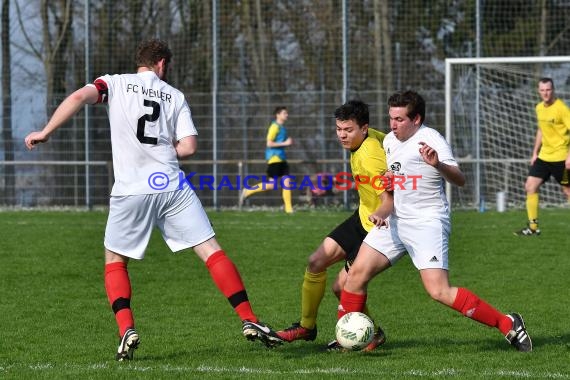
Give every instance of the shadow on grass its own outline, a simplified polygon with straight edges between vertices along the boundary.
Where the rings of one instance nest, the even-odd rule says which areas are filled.
[[[459,340],[455,339],[443,338],[434,339],[430,338],[425,338],[398,340],[389,341],[372,352],[361,353],[355,352],[340,352],[338,351],[328,352],[324,344],[299,343],[301,344],[286,344],[275,349],[286,358],[296,359],[302,357],[313,356],[323,354],[356,354],[374,357],[386,357],[398,354],[399,351],[406,353],[415,349],[422,351],[428,349],[433,352],[441,350],[443,354],[449,352],[449,348],[452,347],[458,352],[467,352],[471,351],[475,353],[487,352],[492,353],[499,351],[509,352],[510,351],[515,351],[503,337],[499,334],[494,338],[491,337],[480,340],[466,339]],[[570,333],[562,335],[545,337],[543,336],[531,336],[534,351],[543,346],[548,345],[565,347],[570,349]]]

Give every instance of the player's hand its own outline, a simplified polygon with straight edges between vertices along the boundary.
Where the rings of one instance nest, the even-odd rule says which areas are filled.
[[[284,144],[285,142],[286,146],[291,146],[293,143],[293,139],[290,137],[289,137],[285,140]]]
[[[434,167],[438,166],[439,160],[438,156],[437,151],[436,151],[425,143],[426,142],[419,142],[420,145],[419,152],[422,157],[423,160],[428,164]]]
[[[41,131],[36,131],[27,135],[24,140],[25,144],[28,149],[28,150],[32,150],[35,146],[36,145],[40,143],[44,143],[48,141],[49,137],[48,135]]]
[[[387,220],[383,218],[378,215],[373,213],[368,218],[375,226],[379,228],[383,226],[388,226]]]
[[[530,164],[531,166],[535,164],[534,163],[538,157],[538,155],[533,153],[533,154],[530,160]]]

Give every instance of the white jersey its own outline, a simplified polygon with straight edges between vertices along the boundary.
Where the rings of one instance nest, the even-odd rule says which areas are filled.
[[[111,194],[113,196],[149,194],[176,190],[179,184],[180,170],[174,143],[185,137],[198,134],[191,117],[191,112],[183,93],[163,81],[152,70],[133,74],[105,75],[96,79],[93,84],[99,91],[99,102],[108,103],[115,182]]]
[[[445,193],[444,180],[438,170],[424,162],[419,152],[420,142],[424,142],[436,151],[440,161],[448,165],[458,166],[450,146],[440,133],[422,124],[415,134],[406,141],[402,142],[397,139],[391,131],[386,137],[383,143],[387,158],[388,169],[392,171],[396,177],[394,181],[394,210],[392,217],[404,219],[430,219],[449,220],[449,208]]]

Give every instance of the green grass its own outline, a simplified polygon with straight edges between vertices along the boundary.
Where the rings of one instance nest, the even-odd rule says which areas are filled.
[[[257,342],[247,342],[241,335],[241,323],[221,294],[215,288],[203,264],[190,251],[172,255],[157,232],[153,236],[144,261],[130,263],[135,318],[142,342],[132,363],[116,363],[113,358],[117,343],[115,322],[104,292],[102,243],[106,217],[104,212],[4,212],[0,214],[1,241],[0,246],[0,379],[106,378],[226,378],[478,378],[570,378],[568,304],[570,256],[568,246],[569,210],[542,210],[541,219],[542,237],[518,238],[511,233],[525,224],[524,212],[493,213],[458,212],[454,214],[450,259],[452,284],[467,287],[503,312],[517,311],[523,314],[534,343],[534,351],[528,355],[511,349],[498,331],[479,324],[429,299],[421,285],[417,272],[407,257],[371,282],[369,290],[369,306],[388,334],[387,344],[373,353],[326,353],[321,348],[333,337],[337,302],[329,290],[320,308],[318,338],[313,342],[295,342],[270,351]],[[240,269],[256,314],[278,329],[299,319],[301,283],[307,258],[325,235],[349,214],[345,212],[302,211],[290,216],[275,212],[209,212],[220,242]],[[329,286],[341,264],[329,269]]]

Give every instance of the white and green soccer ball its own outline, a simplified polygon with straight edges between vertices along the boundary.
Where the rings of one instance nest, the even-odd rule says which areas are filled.
[[[350,350],[360,350],[367,346],[372,340],[374,336],[374,323],[366,314],[359,312],[349,312],[339,319],[336,325],[336,338],[339,344],[343,347]]]

